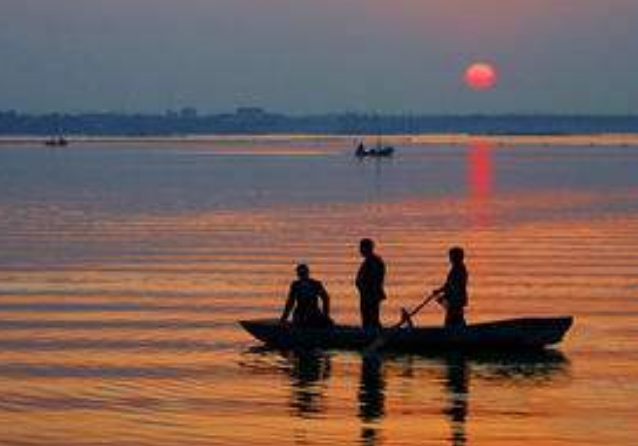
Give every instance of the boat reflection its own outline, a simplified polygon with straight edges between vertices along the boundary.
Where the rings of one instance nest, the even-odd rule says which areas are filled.
[[[290,401],[290,406],[294,413],[301,417],[309,417],[314,414],[318,414],[324,412],[324,386],[330,377],[331,371],[331,361],[330,356],[320,351],[309,351],[307,352],[282,352],[282,354],[288,362],[290,366],[287,370],[291,380],[291,385],[292,393]]]
[[[388,397],[396,399],[398,395],[392,391],[392,380],[407,382],[417,390],[429,385],[443,384],[444,403],[436,411],[445,417],[449,428],[445,443],[451,446],[461,446],[469,444],[467,425],[471,415],[471,382],[476,386],[482,382],[489,383],[497,382],[509,386],[548,384],[560,376],[565,376],[569,362],[561,352],[550,350],[519,354],[479,354],[451,353],[431,355],[382,355],[360,358],[358,387],[356,391],[356,416],[360,422],[359,445],[376,446],[386,443],[383,433],[384,419],[394,416],[387,406]],[[333,362],[337,359],[326,352],[284,352],[262,349],[249,354],[275,355],[276,360],[263,361],[258,358],[243,362],[243,366],[251,367],[251,363],[258,365],[263,373],[263,362],[273,365],[272,374],[284,371],[289,378],[291,393],[288,405],[294,415],[301,418],[307,418],[328,413],[328,381],[341,375],[346,380],[345,370],[352,370],[338,366],[333,374]],[[424,401],[421,407],[425,424],[432,401]]]
[[[404,374],[415,377],[418,375],[412,370],[404,369],[415,367],[416,359],[438,366],[440,377],[434,376],[435,380],[443,383],[445,394],[445,404],[441,412],[447,419],[450,431],[447,444],[454,446],[462,446],[468,444],[467,422],[470,415],[470,382],[472,377],[475,382],[487,381],[492,382],[497,381],[511,385],[529,384],[530,382],[541,385],[545,382],[549,382],[566,371],[568,364],[568,360],[562,353],[552,350],[542,350],[519,353],[477,353],[469,354],[461,352],[451,352],[439,355],[419,356],[410,361],[402,361]]]
[[[376,445],[380,443],[381,437],[378,427],[378,421],[382,419],[386,414],[385,407],[385,400],[386,384],[384,372],[384,362],[382,358],[378,356],[374,356],[368,357],[364,356],[361,360],[360,379],[358,393],[358,416],[362,423],[360,438],[360,443],[367,446]]]
[[[372,422],[382,418],[385,414],[385,390],[386,384],[382,369],[383,363],[382,359],[375,357],[363,358],[361,362],[360,383],[358,392],[359,412],[359,418],[365,422]]]
[[[389,368],[397,368],[401,376],[413,379],[417,376],[415,372],[415,361],[424,358],[409,356],[392,358],[370,357],[363,356],[361,362],[360,388],[358,393],[359,417],[362,422],[360,444],[367,446],[377,446],[383,443],[382,431],[379,422],[385,415],[386,385],[384,369],[384,364]],[[458,446],[466,444],[466,433],[465,424],[468,412],[469,368],[468,358],[463,355],[447,355],[435,360],[443,360],[445,367],[445,376],[443,380],[448,400],[443,412],[449,420],[451,431],[449,445]],[[433,358],[425,358],[431,361]]]
[[[452,446],[458,446],[465,445],[467,441],[466,425],[469,409],[469,394],[470,368],[468,359],[462,355],[448,355],[445,360],[445,387],[447,398],[447,407],[442,411],[448,418],[451,432],[449,442]]]

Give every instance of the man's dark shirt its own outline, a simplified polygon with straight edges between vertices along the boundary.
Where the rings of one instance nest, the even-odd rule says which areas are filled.
[[[318,303],[319,296],[327,294],[321,281],[310,279],[306,280],[296,280],[291,285],[289,293],[289,297],[294,297],[295,301],[295,306],[293,314],[293,319],[299,321],[313,318],[321,314]]]
[[[383,261],[378,255],[372,255],[364,260],[359,269],[356,279],[356,286],[363,300],[378,301],[384,300],[386,297],[384,289],[384,281],[386,269]]]
[[[462,308],[466,306],[468,301],[467,290],[468,274],[464,265],[457,266],[453,266],[449,271],[446,282],[444,286],[444,298],[450,307],[455,308]]]

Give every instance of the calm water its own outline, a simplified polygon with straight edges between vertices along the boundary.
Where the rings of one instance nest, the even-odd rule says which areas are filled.
[[[214,445],[218,444],[511,445],[634,445],[638,436],[638,210],[638,147],[490,147],[479,143],[470,147],[402,147],[394,160],[353,160],[350,146],[336,143],[264,143],[143,145],[0,148],[0,445]],[[333,296],[334,316],[341,321],[358,321],[352,278],[358,263],[356,244],[363,235],[375,238],[389,266],[389,299],[384,309],[385,322],[395,322],[399,305],[413,305],[445,275],[447,246],[461,244],[467,249],[471,280],[470,318],[476,321],[522,315],[575,315],[577,324],[557,351],[530,358],[395,356],[367,362],[354,352],[296,355],[263,351],[235,324],[238,319],[277,316],[296,262],[307,260]],[[418,320],[424,324],[440,323],[442,315],[432,306]]]

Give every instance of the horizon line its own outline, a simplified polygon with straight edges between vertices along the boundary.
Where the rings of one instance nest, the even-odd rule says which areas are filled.
[[[350,110],[318,112],[301,112],[273,110],[260,107],[237,107],[233,110],[221,111],[201,111],[194,107],[187,106],[176,109],[149,111],[86,110],[82,111],[30,111],[11,109],[0,110],[0,116],[14,116],[47,117],[59,116],[63,117],[111,115],[130,116],[174,117],[189,118],[193,119],[233,115],[257,116],[261,115],[278,117],[297,118],[344,117],[350,116],[368,118],[405,118],[409,117],[424,118],[575,118],[638,118],[638,112],[629,113],[587,112],[476,112],[442,113],[406,111],[401,112],[357,111]]]

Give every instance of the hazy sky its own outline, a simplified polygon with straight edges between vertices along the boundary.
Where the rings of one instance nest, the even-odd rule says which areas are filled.
[[[274,110],[297,113],[353,110],[358,111],[444,113],[543,112],[638,113],[638,0],[0,0],[0,108],[25,111],[80,110],[155,111],[192,105],[206,112],[232,109],[237,106],[258,105]],[[463,69],[473,60],[489,60],[499,67],[501,82],[496,90],[480,93],[469,91],[462,83]]]

